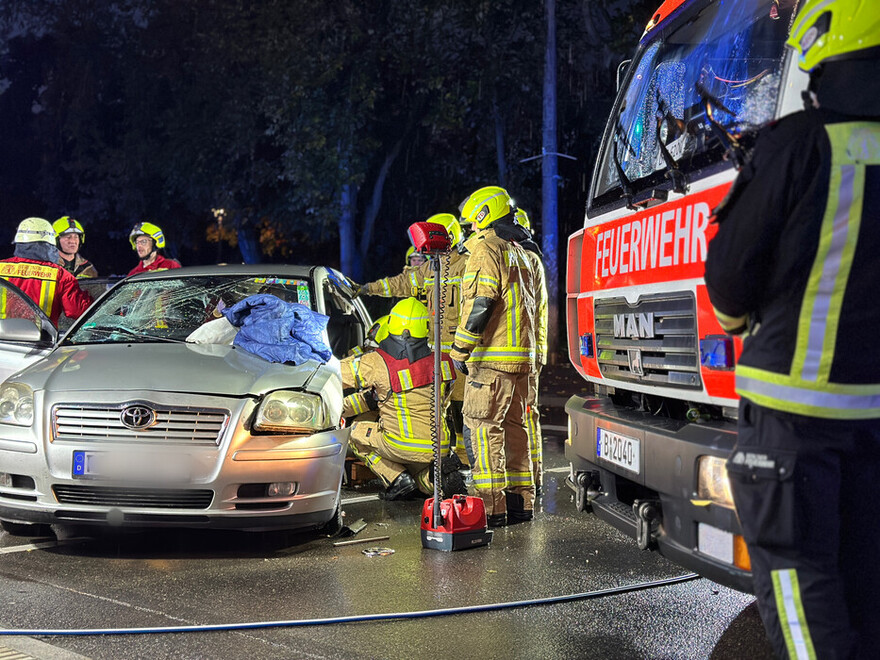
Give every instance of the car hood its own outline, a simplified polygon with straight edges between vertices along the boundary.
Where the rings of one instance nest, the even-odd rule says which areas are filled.
[[[313,360],[297,366],[269,362],[242,349],[226,345],[182,344],[162,343],[134,344],[93,345],[74,347],[60,347],[16,376],[15,381],[28,383],[34,390],[45,389],[56,392],[91,390],[148,390],[233,396],[257,395],[277,389],[314,389],[307,386],[315,373],[329,368]]]

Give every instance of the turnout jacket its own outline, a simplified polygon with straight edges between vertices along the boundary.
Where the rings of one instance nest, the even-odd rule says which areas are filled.
[[[93,278],[98,277],[98,272],[91,262],[85,259],[77,252],[72,260],[66,260],[59,254],[59,265],[79,279]]]
[[[15,257],[0,261],[0,276],[15,285],[38,305],[56,327],[62,311],[71,319],[78,318],[94,300],[89,293],[81,289],[74,276],[57,264]],[[4,291],[0,296],[0,312],[4,318],[12,312],[8,309]]]
[[[455,332],[454,343],[450,356],[454,359],[513,373],[527,373],[534,367],[536,355],[536,311],[534,274],[525,250],[515,242],[501,238],[493,225],[472,235],[464,244],[470,253],[462,279],[462,299],[459,325]]]
[[[344,389],[353,388],[359,390],[373,389],[379,412],[379,426],[387,442],[401,450],[424,454],[426,461],[430,461],[432,450],[432,428],[434,393],[432,385],[434,365],[434,355],[429,351],[414,362],[404,358],[395,358],[383,349],[378,349],[356,356],[348,357],[341,361],[341,374]],[[455,373],[450,359],[444,355],[441,364],[441,410],[445,410],[449,393],[449,383],[455,379]],[[441,449],[444,454],[448,451],[449,441],[446,425],[442,423]]]
[[[709,245],[705,278],[710,298],[722,322],[751,315],[753,332],[747,337],[736,370],[737,393],[751,402],[773,409],[824,418],[870,419],[880,417],[880,346],[876,331],[880,324],[880,307],[876,299],[880,276],[880,122],[851,121],[817,109],[790,115],[760,132],[752,160],[742,169],[727,198],[716,212],[719,231]]]
[[[139,261],[137,265],[127,274],[129,276],[144,272],[153,271],[157,271],[180,268],[181,264],[177,261],[166,257],[162,255],[157,255],[155,260],[147,266],[144,266],[143,261]]]
[[[547,328],[548,324],[548,293],[546,283],[546,276],[543,262],[539,253],[526,247],[525,253],[532,267],[534,278],[534,290],[536,306],[536,325],[535,336],[536,360],[537,364],[542,366],[547,364],[548,356]]]
[[[364,284],[365,294],[386,297],[426,297],[426,304],[431,314],[431,322],[429,326],[429,341],[433,344],[434,324],[433,326],[435,276],[433,264],[430,260],[414,268],[405,268],[401,274]],[[441,294],[442,313],[441,326],[441,349],[447,352],[452,349],[454,333],[459,322],[459,313],[461,294],[461,280],[467,261],[467,255],[455,249],[448,255],[444,255],[440,274],[443,287]]]

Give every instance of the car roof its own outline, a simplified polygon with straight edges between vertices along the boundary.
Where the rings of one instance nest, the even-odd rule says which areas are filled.
[[[129,279],[145,280],[152,279],[179,278],[214,275],[241,276],[258,276],[300,278],[310,279],[315,269],[323,267],[312,266],[281,264],[224,264],[207,266],[183,267],[178,269],[151,271],[134,275]]]

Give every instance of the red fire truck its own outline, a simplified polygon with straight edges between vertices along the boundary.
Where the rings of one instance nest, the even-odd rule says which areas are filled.
[[[592,387],[590,396],[572,396],[566,405],[570,428],[565,447],[577,508],[589,511],[636,539],[640,548],[655,549],[673,561],[718,582],[745,591],[751,591],[750,563],[730,494],[724,463],[735,441],[737,407],[733,367],[741,346],[717,324],[703,281],[707,245],[717,230],[711,215],[729,189],[739,164],[748,158],[758,127],[801,108],[807,80],[784,45],[798,0],[667,0],[652,18],[627,69],[609,119],[594,170],[583,229],[569,237],[567,260],[567,337],[571,362]]]

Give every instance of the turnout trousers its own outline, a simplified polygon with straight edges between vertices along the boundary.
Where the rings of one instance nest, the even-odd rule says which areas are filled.
[[[526,405],[526,414],[527,430],[531,457],[533,477],[536,489],[542,486],[543,457],[543,444],[538,397],[541,365],[536,365],[535,370],[529,373],[529,384]]]
[[[471,367],[465,387],[463,410],[464,422],[468,430],[473,459],[471,466],[476,493],[484,500],[487,516],[507,513],[507,494],[522,496],[523,511],[533,511],[535,492],[525,414],[529,373],[509,373],[481,365]]]
[[[880,608],[876,605],[880,590],[880,563],[876,560],[880,541],[880,527],[874,502],[880,483],[880,423],[876,420],[829,420],[774,411],[741,399],[737,444],[727,462],[733,496],[751,559],[755,591],[761,616],[774,649],[780,658],[880,658]]]
[[[383,481],[386,487],[390,486],[405,470],[415,477],[420,490],[427,494],[433,493],[430,471],[432,453],[408,451],[400,449],[387,440],[376,422],[363,421],[354,423],[351,430],[350,441],[351,451],[358,457]]]

